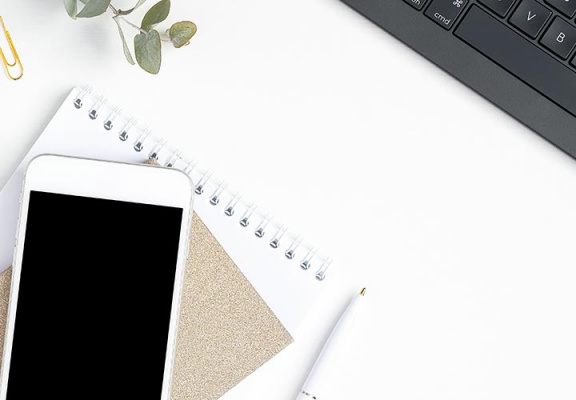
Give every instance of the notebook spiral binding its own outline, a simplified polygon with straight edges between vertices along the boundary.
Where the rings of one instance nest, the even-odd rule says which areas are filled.
[[[274,221],[270,215],[261,213],[256,205],[244,202],[242,195],[229,190],[227,184],[222,181],[216,181],[209,170],[201,171],[194,160],[186,160],[180,151],[170,148],[166,141],[154,137],[149,129],[141,129],[134,118],[125,118],[119,108],[114,107],[105,115],[101,115],[101,109],[108,103],[103,96],[94,96],[90,87],[83,87],[72,104],[78,111],[86,107],[85,100],[88,97],[96,101],[88,106],[87,117],[94,121],[101,120],[103,131],[109,131],[118,135],[118,139],[123,142],[133,140],[133,151],[140,152],[150,150],[148,158],[158,160],[162,151],[168,154],[160,165],[172,168],[179,162],[184,162],[183,171],[192,177],[193,171],[197,177],[194,181],[195,185],[195,192],[197,196],[204,196],[208,183],[212,183],[216,187],[209,194],[207,201],[212,205],[216,207],[221,205],[221,200],[226,193],[230,199],[224,204],[222,213],[223,217],[230,217],[239,216],[238,222],[240,226],[247,229],[251,226],[256,226],[253,232],[256,240],[260,240],[271,234],[269,244],[272,249],[284,249],[284,257],[288,260],[293,260],[300,256],[300,267],[304,270],[308,270],[317,266],[315,277],[318,281],[324,281],[333,259],[320,256],[317,248],[306,244],[301,237],[290,233],[287,227]]]

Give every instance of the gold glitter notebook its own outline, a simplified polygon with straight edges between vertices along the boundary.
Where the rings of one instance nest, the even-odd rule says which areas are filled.
[[[292,337],[254,289],[202,221],[195,214],[192,225],[190,249],[185,275],[172,387],[172,400],[208,400],[217,399],[292,342]],[[0,275],[0,348],[3,348],[4,335],[10,290],[11,273],[11,268]]]

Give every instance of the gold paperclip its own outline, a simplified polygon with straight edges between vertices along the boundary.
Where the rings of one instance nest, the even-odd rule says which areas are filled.
[[[3,18],[0,15],[0,23],[4,32],[7,41],[14,60],[13,64],[8,61],[5,54],[0,46],[0,58],[1,58],[6,72],[9,78],[15,81],[21,79],[24,73],[24,69],[10,34],[6,28]],[[20,75],[14,76],[10,70],[16,67],[20,68]]]

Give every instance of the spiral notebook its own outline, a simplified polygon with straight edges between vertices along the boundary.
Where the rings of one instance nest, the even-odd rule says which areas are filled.
[[[213,252],[209,254],[215,264],[210,268],[218,268],[217,259],[228,259],[241,273],[242,278],[292,337],[297,337],[297,327],[304,315],[326,284],[325,280],[331,260],[320,255],[316,248],[308,245],[298,236],[288,231],[254,206],[243,202],[240,194],[228,190],[224,182],[214,179],[209,171],[199,168],[196,164],[139,125],[136,120],[118,112],[118,108],[112,106],[89,90],[75,88],[70,94],[38,140],[0,193],[0,213],[3,217],[0,226],[0,271],[6,269],[11,263],[18,211],[19,194],[26,166],[31,159],[39,154],[49,153],[135,163],[145,162],[151,158],[161,165],[180,169],[191,175],[196,187],[195,211],[200,222],[195,226],[206,227],[201,237],[205,237],[220,256]],[[252,352],[259,351],[258,362],[249,362],[250,368],[245,369],[244,375],[255,369],[287,344],[286,338],[278,328],[266,333],[266,327],[260,327],[264,336],[278,343],[276,351],[269,352],[274,346],[264,346],[260,349],[252,347]],[[238,371],[230,371],[230,377],[220,376],[214,379],[227,380],[227,385],[220,385],[220,393],[207,394],[201,398],[218,398],[222,393],[222,387],[229,388],[239,381]],[[254,296],[247,296],[247,289],[233,298],[238,302],[254,301]],[[184,373],[182,377],[184,392],[193,393],[186,385],[190,386],[195,382]],[[250,361],[253,354],[237,354],[239,360]],[[215,273],[214,279],[226,278]]]

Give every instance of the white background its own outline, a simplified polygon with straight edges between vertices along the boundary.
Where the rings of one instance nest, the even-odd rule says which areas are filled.
[[[330,399],[573,399],[576,395],[576,332],[575,305],[576,165],[574,161],[336,0],[174,0],[169,22],[191,18],[200,28],[189,48],[166,50],[161,75],[152,77],[125,62],[115,24],[108,18],[78,21],[69,20],[59,0],[0,0],[0,14],[5,17],[26,68],[24,80],[14,83],[0,75],[0,183],[4,183],[74,85],[90,84],[181,148],[302,233],[335,259],[327,293],[303,322],[298,341],[241,384],[228,398],[290,400],[295,396],[322,343],[351,295],[365,284],[368,288],[364,311],[357,321],[362,334],[347,350],[348,355]],[[116,1],[121,8],[136,1]]]

